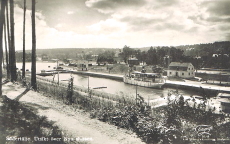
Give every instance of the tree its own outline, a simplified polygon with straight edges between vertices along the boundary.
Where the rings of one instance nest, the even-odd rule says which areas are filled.
[[[171,47],[170,50],[170,55],[172,59],[173,62],[180,62],[182,60],[183,54],[183,50],[179,49],[174,48],[176,47]]]
[[[0,23],[0,98],[2,95],[2,64],[3,58],[2,60],[3,56],[3,28],[5,17],[4,19],[5,15],[5,10],[6,0],[1,0],[1,8]]]
[[[129,57],[135,53],[135,51],[128,46],[125,45],[123,49],[123,52],[119,55],[121,55],[125,63],[126,63]]]
[[[32,0],[32,56],[31,71],[31,84],[32,88],[36,91],[37,90],[36,77],[36,36],[35,21],[35,0]]]
[[[135,55],[138,60],[142,63],[145,61],[146,61],[146,52],[144,51],[139,50],[135,50]]]
[[[23,18],[23,59],[22,74],[22,78],[25,78],[25,23],[26,9],[26,0],[24,0],[24,11],[23,15],[24,13]]]
[[[162,48],[157,48],[158,64],[160,65],[164,65],[164,59],[168,52],[169,48],[170,47],[160,47]]]
[[[148,65],[157,65],[158,63],[158,58],[156,49],[155,49],[152,47],[151,46],[147,53],[147,57],[146,62]]]
[[[10,74],[9,65],[8,52],[7,48],[8,50],[7,45],[8,45],[7,40],[7,36],[6,23],[6,18],[5,16],[4,28],[4,32],[5,46],[5,50],[6,64],[7,75],[7,79],[10,79]]]
[[[7,73],[7,74],[10,80],[11,78],[11,67],[12,63],[11,56],[11,40],[10,35],[9,20],[8,5],[8,0],[6,0],[7,4],[6,5],[6,17],[5,18],[6,22],[5,20],[7,30],[8,42],[6,45],[8,45],[8,50],[9,50],[8,54],[9,52],[8,56],[9,54],[9,58],[8,67],[9,73]]]
[[[98,64],[107,62],[110,63],[114,63],[114,56],[116,54],[112,51],[106,51],[100,54],[99,55],[97,61]]]
[[[10,68],[11,74],[11,82],[13,82],[17,80],[16,70],[16,66],[15,51],[15,43],[14,28],[14,24],[15,26],[14,19],[14,1],[12,0],[10,0],[10,19],[11,35],[11,40],[10,49],[9,51],[11,64]]]

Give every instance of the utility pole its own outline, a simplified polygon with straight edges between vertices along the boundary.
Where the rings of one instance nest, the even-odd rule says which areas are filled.
[[[58,73],[58,86],[59,84],[59,77],[58,64],[58,59],[57,61],[57,65],[56,69]]]
[[[58,72],[58,86],[59,84],[59,70]]]
[[[88,77],[88,94],[89,92],[89,75]]]
[[[138,97],[137,88],[137,83],[136,86],[136,105],[137,103],[137,95]]]
[[[57,60],[57,64],[56,69],[58,69],[58,58]]]

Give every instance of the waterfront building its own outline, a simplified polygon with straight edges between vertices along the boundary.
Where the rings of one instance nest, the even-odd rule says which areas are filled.
[[[78,60],[77,63],[77,67],[79,71],[85,71],[83,70],[87,71],[88,69],[88,64],[89,64],[88,60]]]
[[[139,65],[140,63],[138,59],[134,56],[133,55],[130,57],[129,58],[127,61],[130,66]]]
[[[226,113],[230,113],[230,94],[228,93],[218,93],[217,98],[218,98],[221,105],[221,107],[222,111]]]
[[[218,93],[217,97],[223,98],[227,98],[230,99],[230,94],[228,93]]]
[[[230,113],[230,99],[228,98],[222,98],[219,100],[221,104],[221,108],[223,112],[228,113]]]
[[[189,78],[194,78],[195,76],[195,71],[194,66],[190,63],[175,62],[171,62],[168,68],[167,75],[169,77],[174,77]]]

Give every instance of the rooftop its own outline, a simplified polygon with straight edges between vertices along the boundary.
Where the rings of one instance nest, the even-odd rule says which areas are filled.
[[[171,62],[169,66],[173,66],[182,67],[187,67],[192,63],[188,63],[176,62]]]
[[[230,94],[226,93],[220,93],[216,96],[218,97],[225,98],[230,98]]]

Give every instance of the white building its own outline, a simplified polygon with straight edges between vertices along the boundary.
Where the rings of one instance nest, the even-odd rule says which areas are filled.
[[[83,70],[87,71],[88,69],[88,64],[89,64],[88,60],[78,60],[77,63],[77,67],[79,71],[85,71]]]
[[[228,113],[230,113],[230,99],[226,98],[222,98],[219,100],[221,104],[221,108],[223,112]]]
[[[228,93],[220,93],[217,95],[217,99],[218,98],[221,105],[221,108],[223,112],[230,113],[230,94]]]
[[[168,69],[167,74],[168,77],[176,77],[187,78],[191,78],[195,77],[195,71],[194,66],[190,63],[173,62],[171,62]]]

